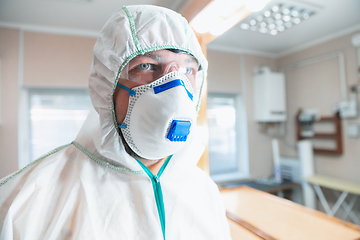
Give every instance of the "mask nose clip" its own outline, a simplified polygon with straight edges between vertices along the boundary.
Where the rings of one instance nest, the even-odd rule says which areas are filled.
[[[187,120],[173,120],[170,127],[169,131],[166,138],[173,142],[185,142],[190,132],[191,122]]]
[[[171,72],[178,71],[179,71],[180,67],[180,65],[179,64],[175,62],[172,62],[168,64],[163,72],[163,75],[165,75]]]

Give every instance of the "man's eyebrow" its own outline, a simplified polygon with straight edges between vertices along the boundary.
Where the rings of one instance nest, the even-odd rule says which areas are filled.
[[[142,55],[138,55],[137,58],[146,57],[154,60],[160,62],[163,58],[152,52],[148,52]],[[200,65],[197,59],[194,57],[190,55],[189,54],[186,60],[186,63],[195,63],[199,65],[200,68]],[[180,54],[187,54],[185,53],[177,53]]]
[[[197,59],[194,57],[189,55],[188,59],[185,61],[188,63],[195,63],[199,64]]]
[[[162,58],[151,52],[148,52],[142,55],[137,56],[140,57],[142,56],[150,58],[157,61],[160,61]]]

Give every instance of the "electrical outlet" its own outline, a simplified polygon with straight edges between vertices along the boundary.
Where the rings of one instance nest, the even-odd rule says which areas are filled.
[[[358,138],[360,134],[360,128],[359,124],[353,123],[349,123],[348,125],[347,123],[346,130],[346,135],[350,138]]]

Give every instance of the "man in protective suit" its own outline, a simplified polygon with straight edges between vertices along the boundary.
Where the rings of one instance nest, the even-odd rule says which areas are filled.
[[[185,19],[173,11],[160,7],[139,5],[124,7],[112,15],[103,28],[94,47],[94,58],[89,79],[90,94],[93,107],[77,137],[72,143],[57,148],[15,173],[0,180],[0,240],[21,239],[94,239],[185,240],[194,239],[215,240],[230,239],[225,211],[217,187],[205,173],[195,166],[204,149],[196,140],[196,120],[200,99],[201,88],[206,77],[207,63],[195,36]]]

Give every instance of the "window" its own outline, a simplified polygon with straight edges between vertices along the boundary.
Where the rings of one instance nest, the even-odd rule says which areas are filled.
[[[27,118],[29,122],[28,127],[28,145],[29,161],[33,161],[42,155],[62,145],[69,143],[75,139],[80,129],[88,114],[91,104],[89,94],[87,90],[77,89],[28,89],[28,114]]]
[[[228,172],[233,172],[238,170],[238,161],[236,121],[236,99],[234,95],[209,94],[208,101],[208,107],[207,112],[209,128],[209,154],[210,174],[214,174]]]
[[[241,96],[234,94],[225,94],[209,93],[207,101],[207,114],[209,130],[209,156],[210,174],[214,181],[223,181],[237,179],[245,177],[248,172],[248,164],[246,154],[247,147],[243,145],[247,142],[246,120],[240,120],[239,116],[241,111]],[[245,116],[247,114],[241,114]]]

